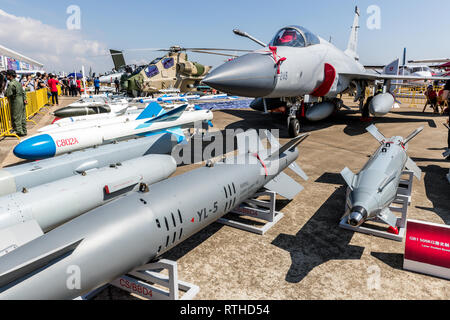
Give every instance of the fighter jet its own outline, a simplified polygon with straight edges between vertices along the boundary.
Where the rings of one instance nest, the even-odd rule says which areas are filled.
[[[323,120],[342,107],[344,102],[336,97],[343,93],[354,93],[355,102],[359,101],[359,105],[364,117],[368,117],[370,113],[375,116],[384,116],[392,109],[395,99],[389,91],[391,80],[443,80],[437,77],[426,77],[378,74],[367,71],[359,61],[357,50],[360,12],[356,6],[354,21],[347,49],[342,51],[329,42],[319,37],[304,27],[293,25],[285,27],[279,30],[271,41],[267,44],[238,29],[233,30],[235,34],[251,39],[263,47],[263,48],[241,56],[226,63],[214,69],[204,78],[203,83],[229,94],[258,98],[250,105],[254,109],[265,112],[279,110],[287,116],[287,122],[290,135],[295,136],[300,133],[300,125],[299,118],[302,116],[311,121]],[[365,104],[365,89],[377,80],[383,82],[383,91]]]

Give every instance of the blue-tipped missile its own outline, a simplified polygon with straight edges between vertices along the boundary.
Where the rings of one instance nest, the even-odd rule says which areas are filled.
[[[420,133],[423,129],[423,127],[416,130],[406,138],[398,136],[387,138],[373,125],[365,129],[374,136],[379,141],[381,145],[358,174],[356,176],[350,169],[346,168],[340,173],[351,190],[350,199],[351,210],[348,216],[348,223],[353,226],[361,226],[365,221],[378,219],[389,225],[392,232],[397,233],[397,217],[389,210],[389,206],[395,200],[400,179],[405,168],[413,172],[416,178],[420,180],[422,173],[420,169],[411,159],[407,154],[408,146],[408,142]]]
[[[144,189],[150,185],[165,179],[174,173],[176,169],[176,162],[170,155],[152,155],[152,154],[118,163],[114,162],[110,166],[97,169],[90,170],[81,175],[77,175],[38,186],[16,193],[0,197],[0,256],[26,242],[22,240],[23,233],[18,225],[28,223],[34,223],[43,232],[37,232],[36,237],[84,213],[129,193]]]
[[[27,163],[6,168],[0,169],[0,196],[22,191],[25,188],[30,188],[85,172],[92,169],[99,168],[115,163],[121,162],[149,154],[169,154],[180,139],[170,133],[161,133],[151,136],[131,139],[114,144],[109,144],[84,150],[66,154],[37,162]]]
[[[150,135],[163,132],[169,132],[176,135],[182,139],[184,139],[182,128],[191,126],[198,121],[208,121],[212,120],[213,116],[212,112],[208,110],[184,112],[188,105],[184,105],[169,111],[164,111],[158,103],[152,103],[133,121],[125,120],[121,122],[108,123],[91,127],[71,130],[42,133],[31,137],[23,141],[15,147],[14,154],[19,158],[31,160],[37,160],[49,158],[59,155],[128,138],[135,136]]]
[[[82,215],[5,255],[0,258],[0,299],[72,299],[85,294],[110,282],[140,266],[156,258],[215,221],[263,188],[269,189],[291,198],[303,189],[300,185],[283,172],[288,167],[305,178],[306,174],[294,163],[299,153],[296,147],[306,136],[299,136],[284,146],[269,151],[264,148],[255,131],[251,131],[238,136],[239,155],[206,166],[158,183],[149,187],[149,192],[127,195]]]

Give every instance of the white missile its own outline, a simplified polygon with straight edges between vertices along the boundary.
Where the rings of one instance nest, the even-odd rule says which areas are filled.
[[[184,112],[188,105],[184,105],[167,112],[157,103],[152,103],[133,121],[127,121],[72,130],[43,133],[36,135],[25,140],[15,147],[14,154],[18,157],[24,159],[36,160],[48,158],[74,151],[96,146],[126,138],[136,136],[144,136],[162,132],[169,132],[179,137],[183,141],[185,138],[182,128],[192,126],[196,122],[202,121],[210,123],[213,117],[212,111],[206,110],[199,110],[188,112]]]

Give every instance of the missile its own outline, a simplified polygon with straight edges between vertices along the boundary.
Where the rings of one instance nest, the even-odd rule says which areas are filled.
[[[384,94],[379,94],[373,97],[373,98],[370,103],[369,108],[370,113],[375,116],[383,116],[390,112],[393,106],[395,101],[394,96],[390,93],[382,93]]]
[[[0,299],[74,299],[106,284],[142,265],[158,257],[229,212],[262,188],[273,190],[290,199],[298,194],[303,188],[283,171],[288,167],[304,178],[308,178],[295,162],[299,153],[296,147],[306,136],[300,136],[292,140],[282,147],[265,150],[255,130],[237,135],[239,154],[214,164],[209,163],[203,167],[152,185],[146,193],[133,193],[104,205],[74,219],[38,238],[21,246],[0,258]],[[272,147],[277,144],[276,140],[269,135]]]
[[[156,133],[167,132],[172,133],[180,139],[180,142],[185,139],[182,128],[191,126],[198,121],[208,121],[212,120],[213,116],[212,112],[208,110],[200,110],[188,112],[184,112],[187,106],[185,105],[166,112],[158,103],[152,103],[133,121],[125,121],[118,123],[99,125],[94,127],[63,131],[41,133],[24,140],[16,146],[13,152],[19,158],[31,160],[38,160],[53,157],[62,154],[108,143],[135,136],[152,135]]]
[[[19,224],[30,222],[36,223],[42,231],[46,232],[86,212],[127,194],[146,188],[150,185],[165,179],[174,173],[176,169],[176,162],[170,155],[147,155],[138,158],[125,161],[121,163],[114,163],[107,167],[90,170],[81,175],[77,175],[37,186],[24,191],[0,197],[0,255],[9,248],[17,248],[22,236],[20,232],[16,233],[4,231]],[[38,232],[37,236],[42,235]]]
[[[81,116],[101,114],[110,113],[118,113],[125,112],[129,106],[127,101],[121,103],[115,104],[97,104],[85,106],[80,105],[80,106],[69,105],[69,106],[59,109],[53,112],[53,115],[58,118],[64,118]]]
[[[138,109],[133,107],[126,110],[122,113],[112,113],[96,114],[83,116],[79,116],[60,119],[56,121],[51,125],[45,126],[39,129],[38,132],[50,132],[65,131],[92,127],[99,126],[109,125],[118,123],[131,121],[135,121],[136,119],[142,111],[142,109]]]
[[[348,219],[348,223],[353,226],[361,226],[365,221],[377,219],[382,221],[390,226],[389,230],[394,233],[398,233],[396,222],[397,218],[389,209],[389,207],[396,197],[398,187],[402,173],[405,168],[412,171],[417,179],[420,180],[422,173],[420,169],[407,155],[408,146],[408,142],[420,133],[423,129],[423,127],[416,130],[406,138],[398,136],[387,138],[373,125],[365,129],[380,142],[380,146],[360,172],[356,176],[350,169],[346,168],[340,173],[351,190],[350,197],[351,210]]]
[[[169,133],[160,133],[149,137],[136,138],[114,144],[109,144],[62,155],[57,157],[47,159],[37,162],[28,163],[6,168],[0,169],[0,196],[22,191],[26,189],[34,187],[38,185],[65,178],[97,168],[103,167],[113,163],[121,162],[149,154],[169,154],[173,148],[178,143],[178,139]]]

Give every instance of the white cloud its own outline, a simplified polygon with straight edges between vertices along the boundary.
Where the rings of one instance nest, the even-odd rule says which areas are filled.
[[[97,59],[94,57],[108,54],[106,45],[98,41],[85,39],[83,35],[80,31],[61,29],[45,24],[38,20],[27,17],[19,17],[8,13],[0,9],[0,43],[6,47],[23,54],[44,64],[44,68],[48,71],[72,71],[73,69],[80,70],[83,63],[88,70],[90,66],[97,70],[105,70],[110,68],[110,65],[105,65],[104,59]]]

